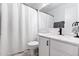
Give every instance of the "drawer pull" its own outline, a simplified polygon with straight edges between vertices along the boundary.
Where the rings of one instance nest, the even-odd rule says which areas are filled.
[[[48,40],[46,44],[47,44],[48,47]]]

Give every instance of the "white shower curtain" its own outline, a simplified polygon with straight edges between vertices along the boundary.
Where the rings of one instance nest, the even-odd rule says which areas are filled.
[[[33,40],[35,40],[37,37],[37,14],[36,10],[33,9],[29,7],[22,4],[16,3],[2,3],[1,6],[1,15],[2,13],[1,18],[2,18],[1,21],[2,21],[1,24],[1,41],[0,45],[1,43],[0,49],[1,47],[1,51],[0,55],[8,55],[15,54],[19,52],[24,51],[26,48],[27,50],[27,45],[26,45],[28,41]]]

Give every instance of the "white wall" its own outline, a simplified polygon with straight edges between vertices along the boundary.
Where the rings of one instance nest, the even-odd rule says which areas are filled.
[[[77,12],[78,10],[77,15],[77,21],[79,21],[79,2],[77,5]]]
[[[63,6],[62,6],[60,7],[59,7],[49,12],[50,13],[54,16],[54,21],[56,22],[60,21],[65,20],[64,18],[65,14],[64,16],[65,12],[65,10]]]
[[[50,13],[52,14],[50,15],[54,15],[54,18],[55,22],[64,21],[65,21],[65,27],[63,33],[64,34],[68,34],[72,32],[72,23],[77,20],[77,4],[75,3],[72,4],[72,3],[67,4],[69,3],[65,4],[54,9],[49,12]]]
[[[66,9],[65,7],[65,34],[72,33],[72,29],[73,27],[72,26],[73,22],[77,21],[77,12],[78,14],[77,9],[77,4],[73,5],[72,3],[72,5],[67,7]]]
[[[54,20],[53,21],[53,16],[51,16],[45,13],[41,12],[39,12],[39,22],[38,20],[39,24],[39,32],[48,32],[49,27],[50,28],[53,28],[53,24]]]
[[[1,34],[1,2],[0,4],[0,36]]]

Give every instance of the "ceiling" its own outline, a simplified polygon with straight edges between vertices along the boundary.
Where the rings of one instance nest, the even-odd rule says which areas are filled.
[[[38,9],[40,11],[48,14],[51,15],[49,12],[50,11],[66,3],[23,3],[26,5],[34,9]]]
[[[47,5],[43,8],[41,9],[39,10],[43,12],[48,12],[58,7],[64,3],[51,3]]]
[[[23,3],[26,5],[35,9],[40,9],[42,7],[43,3]]]

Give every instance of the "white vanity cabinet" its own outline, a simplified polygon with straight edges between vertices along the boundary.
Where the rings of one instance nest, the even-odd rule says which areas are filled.
[[[39,37],[39,56],[49,56],[49,39],[44,37]]]
[[[55,39],[51,38],[53,39],[51,39],[44,37],[39,37],[39,43],[40,41],[39,50],[39,55],[42,56],[78,56],[79,54],[79,47],[75,45],[62,41]]]
[[[77,56],[78,54],[78,47],[68,43],[64,42],[51,39],[50,42],[50,56]]]

